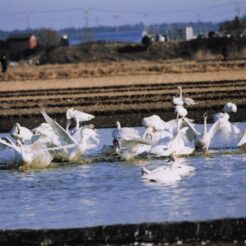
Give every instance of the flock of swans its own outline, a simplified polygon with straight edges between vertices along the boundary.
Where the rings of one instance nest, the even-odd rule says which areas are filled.
[[[17,123],[14,124],[10,133],[0,139],[0,162],[7,168],[45,168],[49,166],[54,162],[64,161],[73,163],[83,161],[89,158],[102,158],[116,160],[129,160],[141,156],[150,156],[154,158],[165,157],[169,157],[171,165],[160,167],[151,171],[143,167],[143,177],[150,180],[178,180],[185,175],[194,169],[184,164],[176,156],[185,155],[189,155],[196,151],[201,151],[205,152],[209,150],[211,142],[215,139],[219,143],[223,142],[223,147],[227,147],[226,142],[231,147],[239,147],[246,144],[246,130],[241,130],[237,125],[229,122],[230,114],[237,112],[237,106],[233,103],[229,102],[224,105],[223,112],[218,113],[213,116],[214,122],[209,128],[207,124],[207,113],[203,115],[204,124],[202,130],[198,128],[191,119],[187,118],[187,106],[191,106],[196,104],[193,99],[183,97],[182,88],[178,86],[179,92],[179,96],[174,96],[172,100],[175,109],[176,117],[172,120],[166,122],[157,115],[153,115],[142,119],[142,124],[145,129],[142,135],[137,129],[129,127],[121,127],[120,122],[116,122],[116,128],[112,130],[112,145],[104,145],[100,144],[100,137],[94,125],[90,124],[82,124],[93,119],[93,115],[76,110],[72,108],[68,109],[66,113],[67,123],[65,129],[48,115],[43,107],[41,113],[46,122],[31,130]],[[71,127],[72,120],[76,123],[75,127]]]

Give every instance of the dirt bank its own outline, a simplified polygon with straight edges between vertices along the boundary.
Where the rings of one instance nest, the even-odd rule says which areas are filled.
[[[245,218],[234,219],[219,219],[215,220],[199,221],[151,223],[116,225],[109,225],[86,228],[56,229],[39,229],[0,230],[0,244],[3,245],[123,245],[127,246],[134,245],[182,245],[186,246],[191,245],[223,246],[236,245],[245,245],[246,228],[245,226],[246,222]]]

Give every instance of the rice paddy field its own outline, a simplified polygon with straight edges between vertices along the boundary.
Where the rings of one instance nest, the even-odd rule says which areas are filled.
[[[232,101],[238,105],[238,113],[233,116],[232,121],[244,121],[246,99],[246,60],[235,60],[226,62],[220,61],[193,61],[172,60],[155,62],[145,61],[126,61],[112,62],[45,65],[38,66],[23,64],[11,64],[7,73],[0,76],[1,85],[0,90],[0,112],[1,122],[0,131],[8,131],[13,123],[17,121],[29,127],[33,127],[41,122],[40,107],[43,107],[63,125],[64,114],[67,109],[71,107],[96,115],[96,127],[113,127],[116,119],[128,126],[139,126],[143,117],[153,114],[158,114],[165,120],[173,118],[173,106],[171,100],[174,95],[178,93],[177,86],[181,85],[186,96],[191,97],[198,103],[189,109],[189,117],[200,122],[202,114],[206,111],[211,114],[221,110],[225,102]]]

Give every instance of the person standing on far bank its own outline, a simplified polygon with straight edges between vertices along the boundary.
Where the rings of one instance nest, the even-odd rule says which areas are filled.
[[[7,71],[8,65],[7,55],[4,53],[3,53],[0,60],[1,60],[2,72],[3,73],[5,73]]]

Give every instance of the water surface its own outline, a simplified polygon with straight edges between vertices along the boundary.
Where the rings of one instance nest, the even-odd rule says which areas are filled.
[[[246,154],[214,154],[208,157],[200,156],[188,157],[186,163],[197,168],[192,175],[184,177],[181,181],[172,185],[153,183],[143,180],[141,176],[141,170],[143,166],[152,169],[163,164],[166,160],[139,160],[131,163],[123,162],[102,162],[79,165],[75,164],[64,165],[60,167],[43,170],[33,170],[22,172],[15,170],[0,170],[0,228],[4,229],[27,228],[60,228],[79,227],[125,223],[154,222],[211,219],[229,217],[246,217],[246,198],[245,194],[246,184],[245,180],[246,172]],[[110,142],[107,129],[101,132],[105,142]]]

